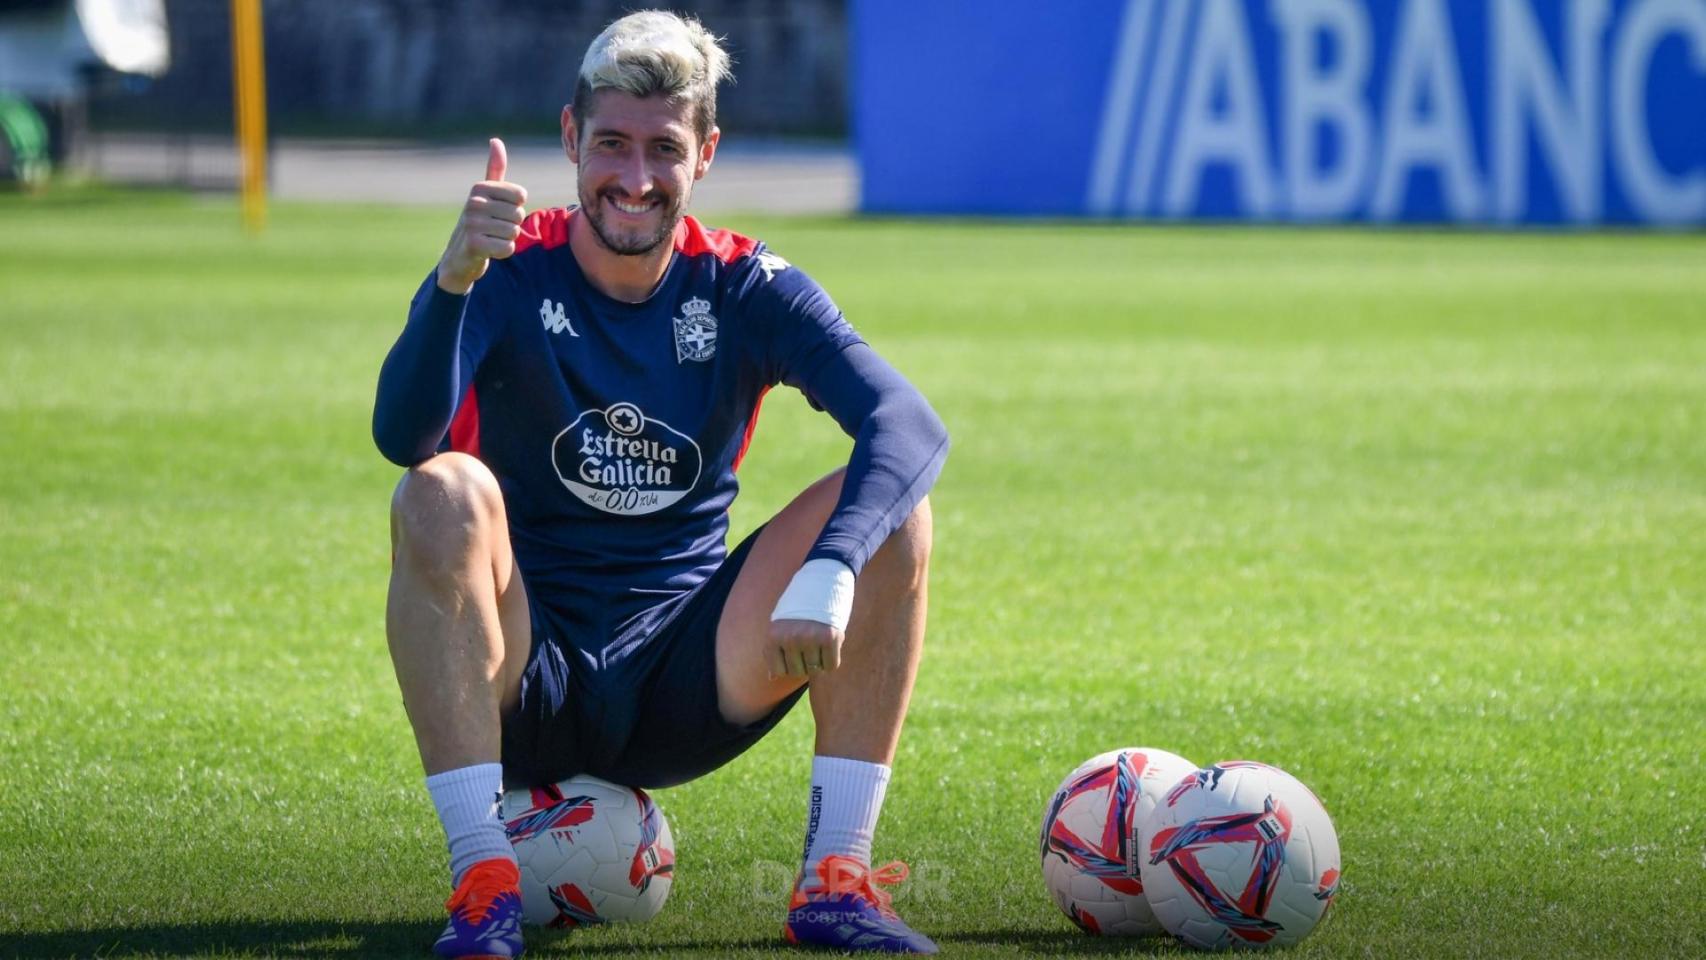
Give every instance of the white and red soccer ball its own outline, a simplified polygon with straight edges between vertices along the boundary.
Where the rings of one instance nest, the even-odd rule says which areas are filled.
[[[1149,904],[1165,928],[1191,946],[1207,949],[1286,946],[1302,940],[1324,917],[1338,889],[1341,864],[1336,832],[1324,806],[1303,783],[1279,768],[1251,761],[1226,761],[1203,768],[1175,785],[1139,826],[1140,870]]]
[[[501,800],[500,814],[520,865],[524,923],[562,929],[609,922],[648,921],[660,911],[672,885],[675,856],[671,830],[660,809],[644,791],[582,775],[559,783],[531,789],[506,791]]]
[[[1106,752],[1081,764],[1065,778],[1053,795],[1044,816],[1041,833],[1042,871],[1051,897],[1065,915],[1088,933],[1124,936],[1154,935],[1164,932],[1143,895],[1136,825],[1173,785],[1196,770],[1196,764],[1167,751],[1136,747]]]
[[[1197,948],[1286,946],[1300,941],[1322,920],[1339,886],[1340,862],[1336,833],[1324,807],[1308,788],[1281,769],[1250,761],[1229,761],[1198,769],[1166,751],[1137,748],[1101,754],[1077,768],[1056,792],[1044,817],[1042,845],[1044,879],[1061,910],[1087,932],[1115,935],[1171,934]]]

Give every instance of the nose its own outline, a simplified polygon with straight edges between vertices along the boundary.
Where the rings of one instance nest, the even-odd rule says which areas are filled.
[[[646,194],[653,183],[644,151],[635,150],[629,154],[621,168],[618,182],[621,188],[628,196],[637,198]]]

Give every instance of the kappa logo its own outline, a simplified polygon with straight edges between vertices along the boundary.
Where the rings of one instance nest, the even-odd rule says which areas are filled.
[[[678,364],[686,360],[707,361],[714,357],[716,349],[717,319],[709,313],[711,305],[703,299],[693,298],[681,305],[682,316],[674,318],[674,332]]]
[[[756,255],[756,260],[759,267],[764,273],[767,280],[773,280],[776,273],[789,269],[791,264],[775,253],[765,251]]]
[[[552,333],[561,333],[566,331],[570,336],[579,337],[566,313],[565,307],[561,302],[554,303],[550,298],[544,298],[539,312],[545,329]]]

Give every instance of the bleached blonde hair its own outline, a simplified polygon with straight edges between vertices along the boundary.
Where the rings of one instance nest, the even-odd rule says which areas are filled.
[[[613,22],[592,41],[583,59],[571,107],[576,124],[584,130],[594,92],[612,87],[636,97],[663,96],[692,106],[695,131],[702,143],[716,123],[716,90],[718,83],[731,77],[729,59],[719,42],[697,19],[657,10],[636,11]]]

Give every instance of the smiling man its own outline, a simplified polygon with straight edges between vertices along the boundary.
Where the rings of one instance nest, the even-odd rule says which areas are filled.
[[[578,168],[578,207],[526,212],[527,190],[507,180],[504,144],[495,139],[442,258],[413,301],[406,326],[380,372],[373,436],[387,458],[409,468],[392,497],[393,566],[386,625],[395,671],[452,857],[451,919],[434,950],[446,958],[520,955],[518,874],[493,801],[500,788],[544,784],[582,773],[641,788],[679,784],[721,767],[766,734],[808,689],[816,730],[802,867],[783,926],[788,940],[858,950],[935,952],[935,946],[896,916],[885,887],[906,875],[902,864],[871,868],[871,842],[922,649],[932,522],[926,498],[947,454],[946,430],[919,393],[864,343],[817,283],[757,240],[700,225],[685,210],[717,153],[716,86],[729,72],[717,40],[694,21],[650,11],[620,18],[591,43],[562,123],[564,150]],[[725,548],[729,509],[763,394],[778,382],[798,388],[854,439],[848,464],[813,484],[731,552]]]

